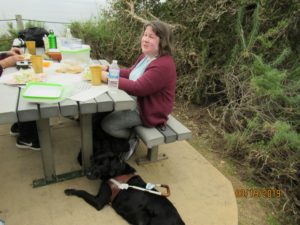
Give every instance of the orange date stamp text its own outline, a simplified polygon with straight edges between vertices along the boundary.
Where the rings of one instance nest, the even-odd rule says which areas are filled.
[[[235,196],[238,198],[279,198],[282,196],[282,192],[280,189],[272,188],[237,188],[239,189],[235,189]]]

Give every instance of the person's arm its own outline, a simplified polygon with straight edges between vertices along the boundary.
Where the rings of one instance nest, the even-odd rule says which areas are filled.
[[[21,49],[17,48],[11,48],[11,50],[10,51],[2,52],[0,54],[0,77],[2,74],[4,69],[8,67],[13,66],[16,64],[16,61],[23,60],[23,56],[20,56],[22,53]]]
[[[123,78],[128,79],[131,72],[134,68],[140,61],[144,56],[143,54],[141,55],[140,55],[136,62],[135,61],[134,65],[129,68],[121,68],[120,71],[120,79]],[[102,66],[102,81],[106,83],[107,83],[109,70],[109,66]]]
[[[168,85],[171,82],[176,81],[176,68],[174,64],[170,59],[164,58],[150,64],[149,65],[142,76],[138,80],[134,81],[128,79],[120,78],[119,84],[119,88],[127,92],[132,95],[139,96],[146,96],[154,94],[158,92]]]
[[[0,65],[2,68],[2,70],[8,67],[16,66],[15,65],[17,61],[25,60],[24,59],[24,57],[20,55],[14,55],[9,57],[8,57],[4,59],[0,60]]]
[[[12,49],[11,47],[10,53],[11,51],[12,55],[17,55],[15,54],[19,55],[23,54],[22,50],[19,48],[13,47]]]
[[[1,60],[8,57],[9,55],[8,56],[7,51],[3,52],[0,52],[0,60]]]
[[[7,56],[6,52],[0,52],[0,73],[0,77],[2,74],[4,69],[2,63],[1,63],[3,60],[3,59],[7,57]]]
[[[1,65],[0,63],[0,78],[3,72],[3,67]]]

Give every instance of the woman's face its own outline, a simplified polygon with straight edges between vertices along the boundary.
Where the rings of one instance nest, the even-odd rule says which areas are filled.
[[[157,56],[159,53],[159,43],[160,39],[153,31],[151,26],[147,26],[144,32],[141,40],[141,44],[142,52],[147,55],[153,56]]]

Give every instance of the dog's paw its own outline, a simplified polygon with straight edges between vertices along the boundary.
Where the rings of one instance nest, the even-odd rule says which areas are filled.
[[[64,192],[67,196],[74,195],[75,195],[76,191],[76,189],[65,189]]]

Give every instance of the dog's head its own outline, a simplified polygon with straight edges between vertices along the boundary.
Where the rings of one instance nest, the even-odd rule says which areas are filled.
[[[98,154],[92,158],[91,166],[87,173],[87,178],[92,180],[97,179],[106,180],[120,175],[134,173],[135,169],[128,165],[125,161],[121,160],[119,156],[111,152],[104,152],[100,154]]]

